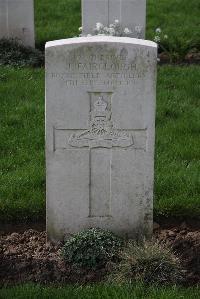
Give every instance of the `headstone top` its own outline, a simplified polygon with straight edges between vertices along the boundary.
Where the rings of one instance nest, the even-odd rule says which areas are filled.
[[[109,26],[111,23],[112,25],[117,18],[124,29],[127,28],[131,30],[131,37],[145,38],[146,16],[146,0],[82,0],[82,20],[83,34],[92,34],[97,22],[101,23],[105,26]]]
[[[123,43],[127,45],[128,44],[136,44],[140,46],[145,46],[150,47],[157,48],[157,43],[147,40],[133,38],[127,37],[104,36],[100,36],[96,35],[98,36],[83,37],[73,38],[50,41],[46,43],[45,48],[49,48],[51,47],[67,45],[81,44],[88,43],[86,44],[102,42],[105,43]]]

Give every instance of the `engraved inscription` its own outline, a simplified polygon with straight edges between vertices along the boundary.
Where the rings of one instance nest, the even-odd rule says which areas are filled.
[[[133,139],[132,135],[125,132],[117,131],[113,130],[113,124],[111,118],[112,112],[108,110],[108,106],[104,99],[101,95],[98,100],[94,103],[92,111],[90,113],[90,126],[89,130],[84,131],[84,132],[71,135],[68,141],[69,145],[76,147],[85,147],[94,148],[101,147],[105,148],[120,147],[128,147],[133,145]]]
[[[70,53],[69,53],[65,60],[63,72],[58,72],[58,71],[47,73],[47,76],[53,80],[60,81],[64,81],[67,88],[74,88],[80,86],[128,86],[136,84],[138,80],[143,79],[149,66],[143,58],[142,60],[143,54],[142,50],[136,49],[135,50],[134,56],[130,59],[128,55],[128,52],[123,49],[119,52],[121,53],[102,54],[101,48],[96,48],[96,50],[91,47],[87,48],[88,47],[79,49]],[[97,53],[96,55],[91,52],[96,51]],[[145,55],[150,55],[149,52]]]

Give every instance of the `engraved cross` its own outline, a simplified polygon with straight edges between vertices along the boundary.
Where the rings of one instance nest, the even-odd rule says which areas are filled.
[[[54,141],[54,151],[59,149],[82,150],[89,150],[89,170],[90,172],[89,177],[90,181],[89,185],[89,217],[111,217],[111,207],[110,205],[112,193],[112,186],[111,182],[112,176],[112,151],[116,149],[127,150],[146,150],[146,129],[143,130],[139,129],[132,130],[116,129],[113,126],[111,101],[113,93],[109,92],[105,93],[101,92],[91,93],[90,108],[89,127],[88,129],[74,130],[68,130],[65,128],[56,126],[53,131]]]

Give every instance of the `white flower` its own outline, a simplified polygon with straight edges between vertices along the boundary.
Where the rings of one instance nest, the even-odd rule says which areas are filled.
[[[115,23],[118,24],[119,22],[118,18],[117,20],[116,18]]]
[[[158,28],[154,31],[159,34],[160,32],[161,34],[161,28]]]
[[[158,43],[160,42],[160,36],[155,36],[154,39],[155,42]]]
[[[114,35],[115,33],[115,29],[110,27],[108,30],[110,34],[110,35]]]
[[[138,25],[139,26],[135,26],[135,30],[137,33],[141,33],[142,29],[142,26]]]
[[[96,29],[99,30],[103,28],[103,24],[99,22],[97,22],[96,25]]]
[[[79,31],[82,32],[83,28],[84,27],[79,27]]]
[[[125,28],[124,31],[125,34],[130,34],[132,32],[127,28]]]
[[[164,35],[164,39],[168,39],[168,35]]]
[[[87,34],[87,37],[91,37],[92,35],[91,34]]]

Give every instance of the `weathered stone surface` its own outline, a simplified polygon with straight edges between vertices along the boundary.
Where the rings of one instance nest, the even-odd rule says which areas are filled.
[[[117,18],[125,29],[127,26],[132,32],[131,37],[141,38],[145,38],[146,16],[146,0],[82,0],[82,18],[83,34],[91,34],[97,22],[103,23],[106,27],[113,23]]]
[[[35,46],[34,31],[34,5],[33,0],[0,0],[0,38],[18,38],[24,45],[33,47]]]
[[[155,43],[138,39],[96,36],[85,38],[76,38],[50,42],[46,44],[46,155],[47,177],[47,226],[48,236],[53,240],[62,239],[65,234],[70,234],[91,227],[99,227],[111,230],[122,235],[134,236],[152,233],[153,224],[152,217],[154,159],[154,134],[157,50]]]

